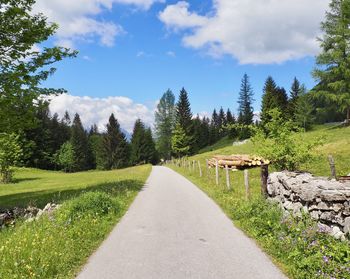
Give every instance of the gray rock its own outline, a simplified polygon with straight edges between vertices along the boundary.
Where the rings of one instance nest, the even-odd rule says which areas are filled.
[[[330,234],[336,239],[345,240],[345,234],[341,231],[339,227],[335,226],[332,229],[331,233]]]
[[[321,192],[320,196],[323,200],[328,201],[345,201],[347,200],[346,196],[342,192],[335,190],[325,190]]]
[[[330,210],[330,209],[326,203],[324,202],[320,202],[319,204],[318,202],[317,209],[322,210]]]
[[[343,208],[344,210],[344,208],[343,204],[335,203],[337,204],[333,204],[332,209],[333,211],[338,212],[340,212]]]
[[[332,212],[324,212],[320,215],[320,219],[326,221],[333,222],[331,221],[335,218],[335,214]]]
[[[344,232],[345,234],[349,234],[350,236],[350,217],[346,217],[348,218],[345,218],[344,223]]]
[[[320,211],[311,211],[310,214],[311,218],[315,220],[318,220],[321,213]]]

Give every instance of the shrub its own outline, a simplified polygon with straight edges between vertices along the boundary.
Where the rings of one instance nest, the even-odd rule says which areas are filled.
[[[55,156],[55,160],[57,164],[61,167],[62,167],[65,172],[72,172],[72,171],[74,168],[74,152],[72,144],[69,140],[68,142],[64,143],[56,154]]]
[[[297,170],[300,166],[302,164],[306,163],[312,159],[312,149],[320,143],[316,140],[312,141],[305,141],[302,136],[303,134],[300,129],[296,127],[294,123],[290,121],[286,121],[279,110],[275,109],[269,112],[271,119],[262,129],[262,127],[256,128],[255,135],[252,139],[258,154],[272,161],[276,168],[280,170]]]

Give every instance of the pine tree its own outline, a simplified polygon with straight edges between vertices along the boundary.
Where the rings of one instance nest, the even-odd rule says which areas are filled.
[[[87,170],[92,167],[90,165],[90,160],[92,156],[91,154],[91,150],[89,146],[87,134],[83,127],[82,123],[78,114],[76,114],[73,121],[72,130],[71,140],[72,148],[74,152],[74,164],[73,171],[80,171]]]
[[[140,119],[137,119],[134,125],[132,137],[131,142],[131,161],[133,165],[143,164],[147,163],[147,148],[146,137],[145,135],[146,131],[145,127],[143,123]]]
[[[251,125],[253,122],[253,116],[254,116],[252,104],[253,100],[253,91],[249,81],[249,78],[247,74],[244,74],[244,75],[241,82],[241,87],[239,95],[239,102],[238,100],[239,108],[239,115],[241,115],[241,120],[242,124],[247,125]]]
[[[192,111],[191,113],[190,103],[188,99],[188,94],[184,88],[180,91],[179,99],[176,106],[176,118],[175,122],[181,126],[186,135],[186,139],[189,139],[190,143],[189,144],[190,147],[188,155],[194,152],[194,145],[193,130]]]
[[[238,134],[237,135],[237,130],[232,125],[236,124],[236,120],[234,115],[231,113],[230,109],[228,109],[226,115],[228,125],[231,125],[230,129],[228,131],[228,135],[230,139],[232,139],[236,138]]]
[[[315,110],[313,105],[311,101],[310,94],[307,93],[307,89],[303,84],[300,88],[300,91],[297,100],[297,102],[295,114],[295,121],[298,125],[306,130],[308,130],[314,122],[315,121],[314,110]]]
[[[118,121],[112,113],[109,119],[109,123],[107,125],[107,132],[103,136],[101,145],[98,154],[97,165],[98,163],[99,168],[110,170],[111,169],[117,169],[129,166],[129,153],[130,155],[129,145],[126,139],[125,135],[121,130]]]
[[[186,133],[182,126],[178,123],[177,123],[174,130],[172,138],[172,149],[175,156],[179,158],[188,155],[190,151],[191,145],[191,139]]]
[[[295,121],[296,112],[297,110],[298,100],[300,96],[301,92],[301,88],[300,83],[296,77],[295,77],[292,84],[290,94],[290,100],[288,105],[288,109],[290,116],[293,121]]]
[[[227,120],[226,115],[222,107],[221,107],[219,111],[218,118],[219,135],[220,139],[221,138],[226,135],[225,130],[226,132],[225,127],[227,124]]]
[[[150,163],[154,165],[158,163],[158,153],[156,149],[155,141],[154,141],[151,128],[147,128],[145,132],[145,136],[146,142],[145,146],[146,148],[146,163]]]
[[[183,129],[184,129],[186,133],[190,133],[192,130],[192,116],[193,116],[191,111],[190,104],[188,97],[188,94],[184,88],[180,91],[179,99],[176,106],[176,123],[180,124]]]
[[[322,99],[327,100],[329,104],[336,104],[339,108],[341,112],[345,112],[346,114],[347,121],[350,122],[350,40],[350,1],[346,0],[332,0],[330,4],[330,9],[326,14],[326,20],[321,24],[321,28],[324,33],[323,37],[319,39],[322,50],[321,54],[319,54],[316,60],[317,68],[313,71],[313,75],[319,83],[313,91],[316,92],[316,96]]]
[[[157,106],[157,110],[155,113],[155,125],[157,144],[157,149],[161,157],[165,159],[171,159],[171,137],[175,124],[175,116],[176,112],[175,107],[175,97],[170,89],[165,93],[164,93]]]
[[[270,114],[269,112],[274,109],[278,109],[286,120],[288,117],[287,109],[288,107],[288,96],[284,88],[277,87],[275,82],[270,75],[266,80],[263,92],[262,102],[261,117],[262,125],[264,125],[271,120]]]
[[[214,109],[211,120],[210,125],[210,144],[213,144],[219,140],[219,129],[220,129],[219,125],[220,125],[219,121],[219,117],[216,111],[216,109]]]

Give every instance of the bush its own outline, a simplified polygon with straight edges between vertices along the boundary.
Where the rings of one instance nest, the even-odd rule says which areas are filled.
[[[68,142],[64,143],[59,150],[55,155],[55,160],[57,164],[61,167],[62,167],[65,172],[72,172],[72,171],[74,168],[74,152],[72,144],[69,140]]]
[[[280,111],[276,109],[269,112],[271,119],[264,127],[256,128],[255,135],[252,139],[258,154],[270,160],[278,170],[297,170],[302,164],[306,163],[312,159],[312,149],[319,144],[319,141],[305,141],[302,136],[303,134],[299,128],[297,128],[293,122],[283,119]]]

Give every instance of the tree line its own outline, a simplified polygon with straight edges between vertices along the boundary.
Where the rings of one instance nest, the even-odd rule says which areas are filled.
[[[243,139],[251,137],[249,126],[258,125],[266,130],[271,119],[271,111],[278,110],[281,120],[290,121],[305,129],[309,129],[313,123],[320,123],[340,121],[350,124],[350,1],[332,0],[321,28],[323,34],[320,38],[321,53],[316,57],[316,66],[312,73],[317,83],[310,91],[295,78],[289,93],[282,87],[278,86],[272,77],[268,77],[264,85],[260,117],[261,121],[255,124],[253,106],[254,98],[248,75],[244,75],[241,85],[238,104],[239,108],[236,115],[229,109],[215,109],[210,117],[193,116],[187,91],[182,89],[176,103],[174,94],[169,90],[161,97],[155,116],[155,142],[152,136],[152,130],[140,120],[136,121],[131,142],[127,141],[116,118],[112,114],[104,132],[100,132],[95,125],[88,133],[84,128],[79,115],[75,115],[72,121],[67,113],[61,120],[57,115],[51,116],[47,104],[41,101],[43,97],[63,93],[64,89],[43,88],[41,84],[57,71],[53,64],[66,58],[74,58],[78,52],[62,47],[45,47],[39,52],[33,46],[44,42],[57,32],[58,25],[49,22],[44,14],[33,14],[34,0],[3,0],[0,4],[0,104],[0,175],[8,181],[11,177],[10,166],[21,165],[49,169],[63,169],[67,171],[76,171],[96,168],[110,169],[145,163],[155,163],[160,158],[166,159],[172,156],[184,156],[193,154],[225,137],[233,139]]]
[[[119,123],[112,112],[106,125],[106,131],[99,131],[97,125],[92,125],[89,131],[85,130],[79,114],[75,114],[73,121],[67,111],[62,119],[55,113],[51,118],[47,102],[43,102],[37,112],[36,119],[38,123],[34,129],[26,130],[19,139],[21,141],[20,145],[25,147],[26,158],[23,158],[22,163],[25,166],[46,169],[59,170],[63,170],[67,172],[72,172],[96,169],[107,170],[123,168],[134,165],[150,163],[156,164],[158,160],[158,156],[156,151],[151,129],[144,124],[140,119],[137,119],[134,126],[132,137],[130,142],[128,142],[125,135],[122,131]]]

